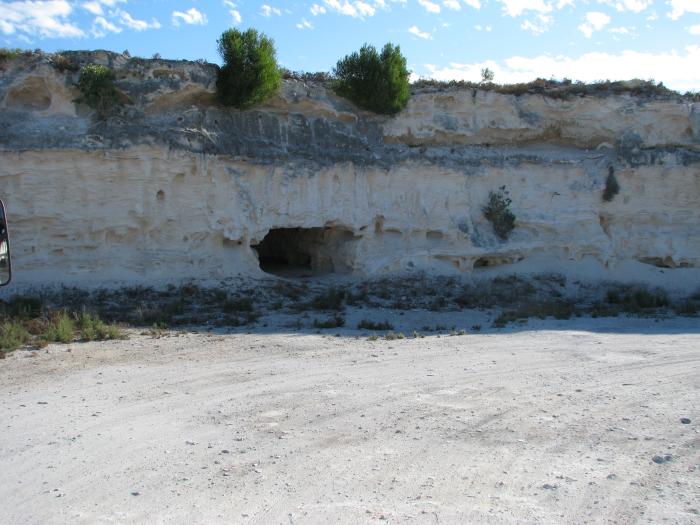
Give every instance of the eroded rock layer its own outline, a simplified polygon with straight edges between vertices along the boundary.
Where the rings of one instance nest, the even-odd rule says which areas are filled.
[[[550,262],[562,269],[578,261],[593,261],[604,279],[607,271],[634,266],[676,276],[676,282],[697,281],[700,257],[700,104],[681,97],[585,96],[557,99],[540,95],[505,95],[486,90],[416,89],[407,109],[392,118],[364,113],[319,84],[286,80],[279,94],[262,107],[242,112],[217,106],[214,95],[215,67],[199,63],[133,59],[108,53],[69,54],[76,66],[92,61],[114,67],[124,103],[104,119],[78,101],[77,72],[57,69],[55,56],[39,56],[4,63],[0,78],[0,193],[10,212],[14,277],[19,284],[71,282],[94,284],[264,275],[261,268],[300,265],[310,272],[342,272],[360,276],[423,270],[436,273],[476,273],[492,268],[525,268],[527,261]],[[483,214],[491,191],[510,197],[516,227],[504,241]],[[611,175],[620,187],[609,202],[601,198]]]

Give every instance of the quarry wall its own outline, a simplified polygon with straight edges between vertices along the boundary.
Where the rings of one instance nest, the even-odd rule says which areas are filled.
[[[588,277],[622,279],[642,277],[680,288],[700,284],[700,103],[678,96],[663,97],[625,94],[555,98],[539,94],[508,95],[489,90],[454,88],[415,88],[407,108],[396,116],[379,116],[359,110],[319,83],[285,80],[279,94],[263,105],[244,112],[220,107],[214,98],[215,66],[193,62],[137,59],[106,52],[72,53],[75,63],[101,63],[114,68],[125,103],[105,119],[78,101],[77,71],[61,70],[50,55],[12,60],[0,66],[0,193],[9,211],[15,284],[107,285],[112,283],[220,279],[238,276],[264,276],[262,258],[281,264],[291,261],[289,250],[298,249],[308,270],[364,276],[419,271],[472,276],[491,271],[582,270]],[[516,226],[505,241],[497,235],[482,211],[493,191],[509,196]],[[610,202],[602,196],[611,173],[620,186]]]

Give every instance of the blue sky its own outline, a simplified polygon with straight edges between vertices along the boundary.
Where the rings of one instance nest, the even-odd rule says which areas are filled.
[[[165,58],[205,59],[217,63],[216,38],[227,27],[257,28],[275,39],[280,63],[293,70],[330,70],[339,58],[368,42],[379,47],[387,42],[399,44],[415,77],[479,80],[481,68],[488,67],[495,72],[497,83],[525,81],[539,77],[587,80],[643,78],[654,79],[676,89],[700,91],[700,0],[327,0],[303,1],[271,0],[44,0],[40,1],[0,1],[0,46],[47,50],[88,49],[130,50],[131,55],[149,57],[158,52]]]

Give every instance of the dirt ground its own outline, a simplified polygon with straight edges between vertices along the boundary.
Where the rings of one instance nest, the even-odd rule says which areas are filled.
[[[38,352],[18,351],[0,362],[0,523],[375,523],[700,523],[700,327],[695,319],[648,320],[619,318],[534,322],[500,331],[373,342],[356,330],[303,333],[176,333],[157,338],[135,332],[125,341],[52,346]]]

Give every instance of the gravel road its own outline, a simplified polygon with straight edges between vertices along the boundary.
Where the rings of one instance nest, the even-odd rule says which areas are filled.
[[[172,333],[160,338],[135,333],[126,341],[51,346],[38,352],[17,352],[0,362],[0,523],[384,523],[700,523],[700,331],[696,320],[585,320],[540,322],[510,331],[389,341],[315,334],[252,334]]]

